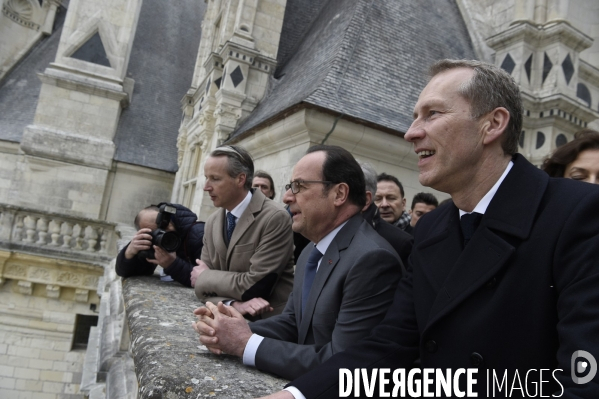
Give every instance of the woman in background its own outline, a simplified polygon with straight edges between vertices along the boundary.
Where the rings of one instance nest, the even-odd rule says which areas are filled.
[[[592,183],[599,184],[599,132],[588,129],[576,132],[574,140],[556,149],[552,155],[543,162],[542,169],[552,177],[563,177]]]

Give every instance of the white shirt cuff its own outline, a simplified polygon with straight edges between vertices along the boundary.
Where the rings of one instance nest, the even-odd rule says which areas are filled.
[[[223,304],[227,306],[231,306],[231,304],[236,300],[226,300],[222,302],[224,303]]]
[[[304,395],[296,388],[292,386],[290,386],[286,388],[283,389],[289,392],[293,395],[295,399],[306,399]]]
[[[258,348],[264,338],[264,337],[253,333],[247,343],[243,353],[243,364],[249,366],[255,367],[255,359]]]

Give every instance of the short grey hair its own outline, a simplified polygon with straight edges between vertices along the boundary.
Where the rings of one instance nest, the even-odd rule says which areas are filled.
[[[509,111],[510,119],[503,138],[502,147],[505,154],[514,155],[518,149],[518,141],[521,133],[523,117],[523,107],[519,88],[512,76],[502,69],[494,65],[474,60],[457,60],[445,59],[436,62],[429,69],[429,74],[431,78],[438,74],[452,69],[461,68],[473,69],[475,73],[471,80],[463,84],[459,91],[461,96],[467,100],[471,107],[471,115],[473,119],[477,119],[499,107],[504,107]]]
[[[244,172],[246,176],[244,187],[248,191],[252,188],[252,184],[254,172],[254,164],[251,155],[246,150],[239,146],[228,145],[218,147],[211,152],[209,156],[214,157],[226,156],[228,159],[228,167],[227,171],[230,177],[235,178]]]
[[[377,189],[377,172],[371,164],[367,162],[358,162],[361,167],[365,178],[365,191],[371,192],[373,197],[376,193]]]

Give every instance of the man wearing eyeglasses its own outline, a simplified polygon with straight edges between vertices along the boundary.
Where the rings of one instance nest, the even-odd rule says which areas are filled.
[[[213,150],[203,166],[206,179],[204,188],[219,211],[213,213],[206,222],[202,254],[191,274],[191,282],[198,297],[205,302],[217,303],[221,301],[231,305],[241,314],[249,318],[268,317],[282,312],[293,285],[293,237],[288,213],[282,205],[269,199],[258,189],[251,189],[254,170],[253,161],[248,152],[237,146],[222,146]]]
[[[311,240],[298,259],[293,291],[282,314],[268,319],[247,324],[234,308],[221,304],[197,309],[198,322],[193,326],[200,335],[200,341],[216,354],[225,353],[242,357],[244,364],[291,379],[300,376],[359,339],[369,334],[370,330],[380,322],[390,304],[400,276],[401,262],[396,252],[362,217],[361,210],[366,202],[364,177],[361,168],[349,152],[340,147],[320,145],[310,148],[294,169],[291,183],[285,187],[284,202],[289,205],[293,229]]]

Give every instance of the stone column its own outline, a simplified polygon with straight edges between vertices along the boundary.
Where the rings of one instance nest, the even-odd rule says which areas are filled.
[[[142,0],[108,0],[104,1],[88,0],[71,0],[61,36],[56,58],[39,77],[43,82],[33,124],[26,128],[21,143],[21,150],[26,154],[17,165],[17,176],[13,184],[11,202],[24,206],[41,207],[47,211],[67,212],[76,215],[98,219],[107,179],[115,150],[113,139],[122,109],[128,105],[133,88],[133,81],[125,77]]]

